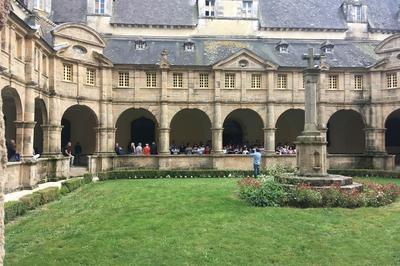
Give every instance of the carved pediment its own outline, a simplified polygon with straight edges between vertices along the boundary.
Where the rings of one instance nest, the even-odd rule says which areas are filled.
[[[213,69],[230,70],[260,70],[260,71],[268,69],[277,69],[277,66],[265,60],[257,55],[246,49],[244,49],[220,61],[213,66]]]
[[[388,53],[399,52],[400,54],[400,34],[396,34],[389,37],[384,40],[375,48],[375,52],[378,54]]]
[[[78,42],[89,45],[96,46],[103,49],[106,45],[104,41],[100,35],[96,31],[89,27],[85,25],[81,24],[70,23],[66,23],[59,26],[53,30],[53,34],[57,39],[61,39],[73,41]]]

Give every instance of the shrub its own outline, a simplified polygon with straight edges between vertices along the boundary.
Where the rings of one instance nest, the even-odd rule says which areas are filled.
[[[87,174],[84,174],[83,179],[82,179],[84,184],[87,184],[92,182],[93,176],[93,175],[89,173],[85,173]]]
[[[27,210],[32,210],[40,206],[41,202],[41,195],[37,193],[32,193],[34,194],[27,195],[20,198],[20,201],[26,206]]]
[[[78,178],[74,179],[71,179],[66,181],[62,183],[61,188],[65,187],[68,191],[69,192],[71,192],[77,189],[83,185],[83,180]]]
[[[312,189],[307,185],[302,184],[295,187],[289,190],[288,204],[291,206],[295,207],[304,208],[318,207],[322,206],[322,196],[320,192]]]
[[[276,207],[284,205],[286,201],[286,194],[285,190],[283,186],[277,182],[275,182],[273,178],[267,178],[262,181],[252,178],[246,178],[238,182],[239,186],[239,196],[246,201],[252,205],[260,207],[271,206]]]
[[[277,177],[282,175],[286,173],[290,173],[294,172],[294,169],[289,168],[285,166],[279,165],[273,165],[266,168],[265,173],[266,175],[271,176]]]
[[[9,201],[11,202],[6,202],[4,206],[5,217],[4,218],[5,223],[9,222],[13,220],[18,216],[23,215],[27,210],[25,204],[20,201]]]
[[[34,194],[36,193],[40,194],[41,198],[41,205],[57,200],[60,196],[60,190],[56,187],[49,187],[51,188],[44,189],[34,193]]]

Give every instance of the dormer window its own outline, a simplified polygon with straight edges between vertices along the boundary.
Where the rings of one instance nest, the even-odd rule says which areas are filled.
[[[195,46],[193,42],[186,42],[184,45],[184,50],[188,52],[193,52],[195,48]]]
[[[141,40],[137,41],[135,43],[135,49],[138,50],[145,50],[147,46],[147,43],[145,41]]]
[[[244,17],[252,17],[252,10],[253,2],[250,0],[244,0],[242,3],[242,8]]]
[[[204,15],[207,17],[214,17],[215,15],[215,0],[205,0],[205,11]]]
[[[279,52],[280,53],[288,53],[289,49],[288,51],[289,44],[285,41],[284,40],[280,41],[277,45],[276,48]]]
[[[95,14],[105,14],[105,0],[95,0]]]
[[[334,49],[334,44],[329,41],[324,42],[321,46],[321,50],[323,54],[329,54],[333,53]]]
[[[356,5],[354,6],[353,7],[353,12],[354,22],[362,22],[362,6],[360,5]]]

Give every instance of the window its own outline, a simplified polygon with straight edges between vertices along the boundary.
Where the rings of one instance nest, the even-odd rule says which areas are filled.
[[[36,48],[35,49],[35,70],[39,70],[40,65],[40,61],[41,57],[40,54],[40,50]]]
[[[205,16],[208,17],[214,17],[215,15],[215,0],[205,0]]]
[[[1,48],[2,50],[6,50],[6,29],[5,26],[1,32]]]
[[[235,88],[235,74],[225,74],[225,88]]]
[[[209,86],[209,75],[206,73],[200,73],[200,82],[199,87],[202,88],[208,88]]]
[[[118,85],[118,87],[129,87],[130,83],[129,85],[129,72],[119,72]]]
[[[353,11],[354,9],[354,22],[362,22],[362,6],[360,5],[355,5]]]
[[[288,46],[281,45],[280,47],[279,45],[279,52],[282,53],[288,53]]]
[[[391,73],[386,75],[387,81],[387,88],[397,88],[397,73]]]
[[[146,83],[147,87],[155,87],[157,86],[156,81],[156,73],[152,73],[148,72],[147,74],[146,72]]]
[[[21,36],[17,34],[16,35],[16,48],[15,46],[16,52],[16,58],[21,59],[22,59],[22,52],[23,40]]]
[[[86,84],[89,85],[95,85],[95,78],[96,74],[95,76],[96,71],[95,69],[87,68],[86,73]]]
[[[338,76],[336,75],[329,75],[329,90],[337,90],[338,88]]]
[[[243,1],[242,3],[243,7],[242,8],[244,17],[251,17],[252,15],[252,1],[250,1],[246,0],[248,1]]]
[[[44,1],[42,0],[34,0],[33,3],[33,7],[36,9],[42,9],[43,11],[44,7]]]
[[[47,61],[47,57],[44,53],[42,56],[42,74],[47,75],[47,67],[48,69],[47,63],[48,65]]]
[[[362,90],[363,88],[363,76],[361,75],[355,75],[354,77],[355,85],[354,89],[357,90]]]
[[[252,74],[251,79],[251,88],[257,88],[255,89],[261,88],[261,75],[259,74]]]
[[[184,47],[185,51],[189,51],[190,52],[194,51],[195,46],[194,43],[188,42],[184,44]]]
[[[277,81],[277,88],[280,89],[287,89],[287,83],[288,85],[287,78],[288,80],[287,74],[278,74]]]
[[[139,41],[135,42],[135,49],[138,50],[145,50],[147,46],[146,42],[144,41]]]
[[[72,65],[68,64],[64,64],[63,67],[63,81],[73,82],[72,81],[73,70]]]
[[[105,0],[95,0],[95,13],[98,14],[104,14],[105,12]]]
[[[176,88],[182,88],[183,86],[183,74],[181,73],[173,73],[173,87]]]

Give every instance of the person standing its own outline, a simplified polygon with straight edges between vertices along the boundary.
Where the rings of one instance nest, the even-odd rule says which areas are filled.
[[[143,150],[143,153],[145,156],[149,156],[151,154],[151,150],[149,144],[146,143],[146,144]]]
[[[255,150],[251,155],[253,157],[253,161],[254,177],[257,178],[260,173],[261,158],[262,156],[259,149],[257,147]]]
[[[152,142],[151,147],[151,155],[157,155],[158,154],[157,147],[156,143],[154,142]]]
[[[138,155],[142,155],[143,151],[143,150],[141,142],[139,142],[137,147],[136,148],[136,154]]]

